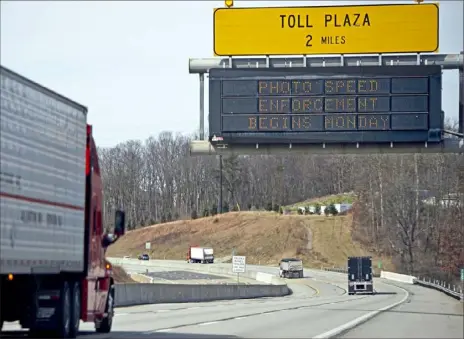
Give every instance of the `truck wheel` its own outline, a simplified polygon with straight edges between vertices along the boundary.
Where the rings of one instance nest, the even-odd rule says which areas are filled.
[[[107,300],[105,311],[106,314],[107,312],[107,316],[101,320],[101,322],[97,325],[96,323],[96,332],[101,333],[109,333],[111,330],[113,317],[114,315],[114,286],[113,284],[110,288],[108,295]]]
[[[72,301],[71,290],[68,282],[64,281],[62,284],[60,294],[60,302],[58,314],[57,326],[56,331],[60,338],[70,338],[71,332],[72,323],[71,319],[72,307]]]
[[[79,332],[80,321],[81,311],[81,297],[80,286],[78,282],[73,283],[71,296],[72,294],[71,303],[71,319],[70,334],[70,338],[76,338]]]

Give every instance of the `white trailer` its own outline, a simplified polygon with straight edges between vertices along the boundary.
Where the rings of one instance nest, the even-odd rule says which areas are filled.
[[[85,171],[86,133],[86,108],[62,99],[58,95],[52,96],[42,90],[31,81],[25,81],[2,67],[0,86],[1,90],[0,141],[1,148],[0,169],[1,198],[0,203],[0,274],[30,274],[35,271],[44,274],[52,274],[62,272],[83,272],[84,266]]]
[[[190,263],[213,263],[214,261],[214,252],[212,248],[194,247],[190,247],[189,250],[187,261]]]
[[[104,223],[102,212],[103,200],[102,184],[97,149],[92,134],[92,126],[86,123],[87,108],[55,92],[0,65],[0,152],[0,332],[4,322],[19,322],[21,327],[30,331],[30,337],[44,337],[75,338],[79,332],[80,320],[94,323],[97,333],[107,333],[111,331],[114,313],[115,288],[110,264],[105,260],[106,248],[124,234],[124,212],[116,211],[114,233],[117,237],[110,237],[102,227]]]

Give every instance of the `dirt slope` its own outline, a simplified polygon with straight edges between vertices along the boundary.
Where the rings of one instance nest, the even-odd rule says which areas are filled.
[[[116,283],[134,283],[137,282],[133,280],[122,267],[118,266],[113,266],[112,271],[113,269],[113,277]]]
[[[303,259],[307,267],[335,266],[342,267],[346,265],[347,255],[372,255],[350,239],[351,215],[334,217],[316,216],[282,215],[272,212],[231,212],[219,216],[188,220],[178,221],[147,227],[129,232],[108,250],[108,256],[119,256],[130,255],[134,258],[141,253],[148,252],[152,258],[165,259],[185,259],[188,245],[210,246],[214,248],[216,258],[230,256],[234,248],[237,255],[246,255],[248,264],[277,264],[281,258],[297,256]],[[389,258],[382,258],[383,269],[392,268]],[[151,251],[145,251],[145,242],[151,242]],[[379,258],[374,255],[375,266]]]

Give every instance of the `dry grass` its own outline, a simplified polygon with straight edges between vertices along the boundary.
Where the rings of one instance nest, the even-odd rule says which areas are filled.
[[[118,266],[114,266],[112,267],[113,273],[113,277],[115,281],[115,283],[133,283],[137,282],[133,280],[122,267]]]
[[[108,249],[108,255],[117,257],[127,255],[136,256],[142,253],[148,252],[151,258],[166,259],[185,259],[187,251],[189,245],[210,246],[214,248],[216,258],[230,256],[234,248],[236,255],[247,255],[247,263],[254,264],[268,264],[277,265],[281,258],[297,256],[304,260],[305,266],[309,267],[334,266],[343,268],[346,264],[347,256],[354,255],[373,255],[351,240],[351,215],[334,217],[316,216],[282,215],[272,212],[231,212],[219,216],[202,218],[195,220],[185,220],[147,227],[129,232],[115,244]],[[391,262],[386,258],[382,258],[383,268],[391,268]],[[151,242],[151,250],[145,251],[145,242]],[[312,238],[312,247],[308,245],[308,240]],[[376,266],[378,258],[373,254]]]
[[[357,256],[371,255],[373,258],[373,264],[376,270],[379,261],[382,261],[382,268],[386,270],[394,269],[390,258],[386,257],[381,257],[371,252],[359,243],[352,240],[351,234],[352,218],[352,214],[344,216],[329,217],[323,216],[318,216],[300,217],[306,219],[306,224],[311,230],[313,234],[313,249],[309,254],[309,258],[312,265],[316,267],[321,266],[331,266],[342,267],[346,266],[346,261],[348,256]]]

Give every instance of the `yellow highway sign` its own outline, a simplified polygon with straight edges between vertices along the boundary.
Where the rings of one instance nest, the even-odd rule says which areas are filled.
[[[438,52],[439,42],[439,9],[437,3],[418,5],[414,4],[313,7],[224,8],[214,9],[214,55],[221,56],[276,55],[344,54],[405,53]]]

